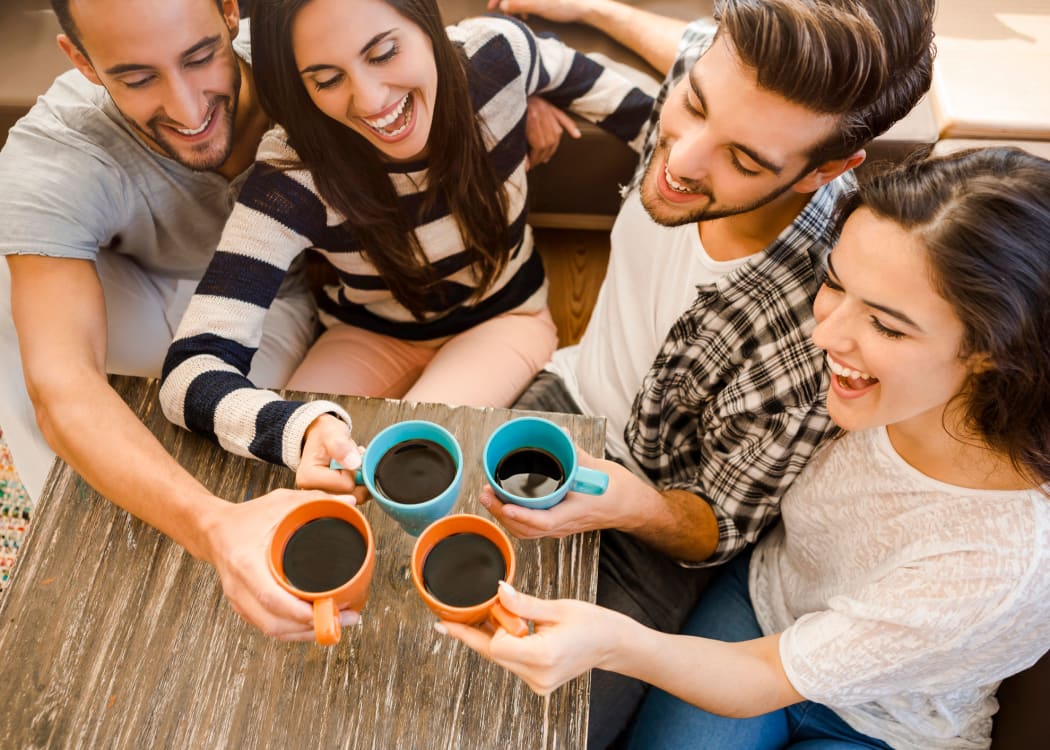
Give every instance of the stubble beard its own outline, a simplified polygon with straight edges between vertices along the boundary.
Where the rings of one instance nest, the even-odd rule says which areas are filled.
[[[665,138],[660,136],[657,145],[649,159],[639,187],[640,200],[645,210],[655,223],[668,227],[674,227],[724,218],[750,212],[768,204],[792,188],[794,181],[789,182],[744,205],[711,208],[717,203],[716,198],[711,190],[703,186],[694,188],[698,197],[707,197],[707,203],[696,208],[683,206],[676,210],[660,196],[656,184],[659,177],[656,171],[664,168],[670,149]]]
[[[175,145],[164,126],[160,125],[165,117],[159,115],[149,120],[144,128],[135,123],[135,127],[161,149],[164,154],[181,165],[194,171],[215,171],[225,163],[233,150],[234,138],[234,127],[238,100],[242,79],[239,63],[234,58],[234,84],[232,96],[218,95],[211,98],[208,103],[208,111],[214,111],[212,117],[221,118],[219,122],[208,125],[216,128],[215,135],[206,141],[188,148]]]

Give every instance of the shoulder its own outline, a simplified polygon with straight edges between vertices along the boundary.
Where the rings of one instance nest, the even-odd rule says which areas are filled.
[[[69,158],[83,157],[103,161],[116,161],[122,148],[136,144],[134,137],[130,134],[104,89],[92,83],[76,70],[71,70],[59,76],[24,117],[11,128],[7,144],[3,150],[3,160],[31,158],[38,154],[51,159],[56,153]]]
[[[676,57],[668,77],[669,81],[675,81],[687,73],[692,66],[707,50],[711,45],[717,32],[717,26],[712,19],[705,18],[692,21],[685,27],[679,41]]]
[[[535,35],[525,24],[511,17],[486,15],[465,20],[446,29],[449,37],[453,42],[461,46],[472,67],[479,69],[489,69],[494,65],[515,61],[519,68],[525,61],[535,57],[537,45]]]
[[[0,202],[0,222],[8,228],[4,243],[16,243],[22,248],[49,248],[52,241],[63,247],[72,238],[81,238],[85,248],[104,239],[113,222],[119,222],[129,203],[128,195],[135,190],[136,163],[144,158],[144,146],[127,132],[124,125],[115,121],[108,110],[105,91],[89,82],[76,70],[61,75],[26,116],[11,129],[0,157],[0,184],[4,185]]]

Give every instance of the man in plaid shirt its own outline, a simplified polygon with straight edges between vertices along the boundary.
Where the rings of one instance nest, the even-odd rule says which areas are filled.
[[[730,560],[778,517],[778,499],[811,456],[835,431],[823,404],[828,375],[821,351],[811,343],[812,301],[821,282],[823,260],[835,239],[834,206],[854,185],[850,170],[864,160],[863,145],[907,113],[930,86],[933,0],[724,0],[716,3],[716,19],[686,25],[607,0],[589,0],[568,10],[557,2],[558,20],[579,20],[601,28],[668,73],[657,98],[642,159],[612,231],[610,265],[589,326],[578,346],[561,350],[515,406],[607,416],[607,454],[617,462],[581,457],[581,463],[610,473],[610,490],[602,497],[574,494],[547,512],[502,504],[486,489],[480,500],[516,536],[530,538],[602,530],[597,603],[624,612],[651,627],[676,632],[710,576],[711,566]],[[604,747],[626,722],[645,687],[615,674],[593,674],[589,747]],[[508,12],[553,13],[551,0],[504,0],[499,7]]]

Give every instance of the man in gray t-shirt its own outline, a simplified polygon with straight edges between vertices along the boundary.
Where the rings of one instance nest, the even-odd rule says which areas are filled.
[[[284,491],[244,504],[232,504],[212,495],[176,463],[108,385],[106,371],[158,376],[172,334],[210,258],[268,121],[256,98],[248,64],[247,33],[241,34],[236,0],[139,0],[130,11],[126,0],[52,0],[64,32],[57,41],[76,69],[60,76],[24,119],[12,128],[0,157],[0,252],[8,262],[0,264],[0,355],[7,365],[0,389],[0,423],[30,495],[38,495],[56,452],[104,496],[165,533],[216,568],[233,607],[255,626],[280,637],[312,637],[312,608],[287,594],[274,583],[257,548],[276,519],[301,494]],[[269,316],[251,376],[257,383],[281,387],[304,355],[315,333],[313,303],[301,283],[289,283]]]

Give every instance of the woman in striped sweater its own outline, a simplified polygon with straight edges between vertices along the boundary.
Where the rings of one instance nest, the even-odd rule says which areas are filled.
[[[229,450],[293,467],[300,486],[347,492],[353,485],[350,473],[329,471],[329,458],[356,467],[358,455],[350,436],[351,417],[332,401],[292,402],[254,387],[246,376],[259,340],[263,319],[293,261],[305,250],[312,249],[334,267],[338,282],[326,288],[319,305],[325,330],[287,386],[294,389],[493,406],[508,405],[547,361],[557,340],[546,304],[546,280],[526,222],[527,97],[535,94],[590,119],[637,148],[653,101],[621,76],[510,18],[483,16],[444,29],[434,0],[265,0],[253,6],[253,70],[262,105],[281,126],[267,133],[212,261],[181,324],[165,363],[161,398],[165,413],[175,423],[211,436]]]

